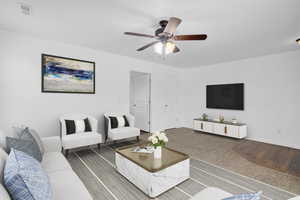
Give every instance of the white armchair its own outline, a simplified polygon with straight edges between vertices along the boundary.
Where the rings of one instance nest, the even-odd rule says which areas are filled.
[[[82,114],[67,114],[60,117],[61,133],[61,137],[63,150],[67,151],[66,152],[66,155],[68,155],[68,150],[74,148],[75,148],[97,144],[99,149],[100,149],[100,142],[101,144],[103,140],[101,134],[97,132],[98,122],[94,117]],[[86,118],[88,118],[91,128],[92,131],[86,132],[77,132],[73,134],[67,134],[66,125],[65,119],[66,120],[81,120]]]
[[[140,131],[141,130],[133,126],[135,126],[135,118],[131,114],[122,114],[110,113],[106,113],[105,115],[104,113],[105,121],[105,131],[106,136],[105,141],[107,141],[107,139],[113,140],[113,141],[127,138],[136,137],[137,141],[139,141]],[[123,116],[124,115],[125,115],[129,123],[129,126],[115,128],[111,128],[111,121],[109,117]]]

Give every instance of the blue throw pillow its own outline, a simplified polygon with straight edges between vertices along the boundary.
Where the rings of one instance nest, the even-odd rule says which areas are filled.
[[[4,171],[4,184],[11,196],[15,200],[52,200],[52,191],[48,176],[47,175],[42,168],[40,163],[35,159],[23,152],[11,148],[11,151],[7,159]]]
[[[256,193],[252,193],[244,194],[234,195],[234,196],[223,199],[221,200],[260,200],[260,196],[262,193],[262,191],[260,191]]]

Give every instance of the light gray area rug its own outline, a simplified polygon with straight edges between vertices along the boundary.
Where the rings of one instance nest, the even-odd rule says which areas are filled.
[[[115,170],[114,147],[108,146],[103,146],[100,151],[97,149],[89,149],[76,152],[70,154],[68,159],[72,167],[83,182],[95,200],[144,200],[151,199],[132,184]],[[286,200],[297,195],[244,176],[240,175],[203,161],[191,158],[191,170],[190,168],[191,178],[156,198],[160,200],[187,200],[197,193],[207,187],[217,187],[233,194],[255,192],[261,190],[263,191],[263,200]]]

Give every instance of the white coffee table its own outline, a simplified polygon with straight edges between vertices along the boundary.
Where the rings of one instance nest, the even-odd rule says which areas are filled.
[[[132,183],[150,197],[153,198],[163,193],[182,182],[190,178],[190,161],[189,156],[183,153],[167,148],[162,149],[162,159],[154,159],[153,154],[139,153],[135,153],[131,150],[137,146],[135,145],[132,146],[130,146],[117,149],[115,158],[117,170],[119,173],[125,177]]]

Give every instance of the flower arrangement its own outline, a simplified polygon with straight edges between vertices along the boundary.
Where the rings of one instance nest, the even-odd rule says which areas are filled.
[[[148,139],[151,143],[153,147],[154,145],[155,150],[157,147],[161,147],[165,146],[165,145],[168,141],[168,139],[165,133],[161,132],[156,132],[152,134]]]

